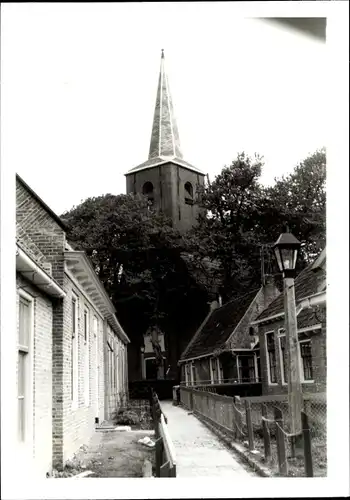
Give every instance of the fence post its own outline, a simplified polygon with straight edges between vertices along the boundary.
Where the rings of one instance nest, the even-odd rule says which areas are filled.
[[[312,461],[311,440],[311,436],[310,429],[308,421],[308,418],[306,413],[302,411],[301,413],[302,429],[303,435],[304,451],[304,455],[305,473],[306,477],[313,477],[313,465]]]
[[[238,431],[236,419],[235,401],[233,397],[232,410],[232,417],[233,421],[232,424],[234,435],[235,440],[239,439],[238,438]]]
[[[251,411],[250,402],[246,400],[245,400],[246,420],[248,434],[249,450],[254,450],[254,443],[253,428],[252,424]]]
[[[235,408],[234,407],[236,418],[235,418],[237,429],[237,437],[238,439],[241,438],[242,424],[242,416],[238,409],[238,406],[237,406],[240,402],[240,398],[239,396],[235,396],[234,398],[234,402]]]
[[[279,408],[275,407],[274,413],[275,419],[276,434],[277,450],[279,469],[279,473],[284,476],[288,475],[288,467],[286,455],[286,451],[285,440],[283,431],[282,412]]]
[[[270,460],[271,456],[271,442],[269,429],[267,421],[263,419],[262,422],[263,435],[264,445],[265,460],[267,461]],[[268,414],[266,405],[262,403],[261,405],[261,409],[262,415],[264,418],[268,418]]]

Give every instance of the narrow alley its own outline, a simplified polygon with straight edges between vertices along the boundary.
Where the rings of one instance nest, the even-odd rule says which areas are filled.
[[[175,448],[177,468],[177,477],[219,476],[222,477],[245,476],[255,477],[254,472],[250,471],[247,466],[241,464],[232,452],[201,422],[192,414],[185,409],[178,406],[174,406],[171,401],[160,401],[161,408],[168,421],[169,432]]]

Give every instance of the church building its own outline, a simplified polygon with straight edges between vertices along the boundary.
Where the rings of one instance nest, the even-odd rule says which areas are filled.
[[[148,159],[140,165],[136,166],[126,173],[126,184],[127,194],[134,193],[147,194],[150,204],[157,210],[161,211],[171,218],[173,225],[182,233],[190,229],[195,223],[200,209],[196,202],[197,188],[204,185],[204,174],[201,170],[184,160],[180,144],[179,133],[174,113],[173,104],[164,62],[164,52],[162,49],[160,70]]]
[[[125,174],[127,194],[142,194],[147,196],[152,209],[165,214],[171,219],[173,227],[182,234],[191,229],[196,222],[201,209],[198,203],[198,188],[204,185],[205,176],[202,171],[185,160],[181,149],[179,135],[168,78],[165,68],[164,52],[162,49],[160,69],[148,158],[145,162],[134,167]],[[174,382],[178,380],[178,362],[180,355],[188,341],[186,333],[181,326],[173,324],[172,331],[162,332],[157,330],[158,346],[159,352],[155,352],[152,342],[152,331],[143,332],[143,344],[137,348],[137,342],[129,344],[129,382],[144,380],[170,380]],[[161,368],[155,363],[156,357],[163,357],[163,362]],[[191,324],[189,320],[189,329]]]

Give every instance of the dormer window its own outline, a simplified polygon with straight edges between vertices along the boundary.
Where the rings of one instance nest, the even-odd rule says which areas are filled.
[[[191,183],[190,182],[186,182],[184,186],[185,190],[185,203],[188,204],[192,205],[193,203],[193,187]]]

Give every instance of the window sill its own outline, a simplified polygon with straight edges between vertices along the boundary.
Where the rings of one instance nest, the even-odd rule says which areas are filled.
[[[300,383],[305,384],[310,384],[314,383],[314,380],[304,380]]]

